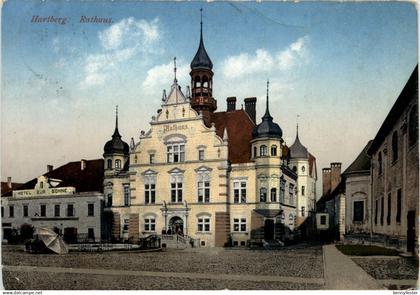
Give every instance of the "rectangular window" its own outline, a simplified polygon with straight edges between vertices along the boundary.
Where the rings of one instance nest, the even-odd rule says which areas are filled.
[[[94,216],[94,204],[88,204],[88,216]]]
[[[381,213],[380,218],[380,224],[383,225],[384,219],[384,197],[382,197],[381,200],[381,210],[380,215]]]
[[[198,202],[203,203],[209,203],[210,201],[210,182],[208,181],[199,181],[198,184]]]
[[[302,186],[301,188],[301,192],[302,196],[305,196],[305,186]]]
[[[246,188],[246,181],[242,180],[244,181],[235,181],[234,184],[234,203],[246,203],[246,193],[247,195]]]
[[[282,181],[280,187],[280,203],[283,203],[284,205],[285,201],[285,182]]]
[[[289,184],[289,205],[294,206],[294,201],[295,203],[294,196],[294,186],[293,184]]]
[[[378,210],[378,201],[376,198],[375,203],[375,213],[374,222],[376,226],[377,224]]]
[[[198,219],[198,232],[209,232],[210,230],[210,218],[208,217],[201,217],[199,218]]]
[[[88,228],[88,239],[93,240],[95,240],[94,229],[92,228]]]
[[[147,232],[154,232],[156,227],[156,223],[154,218],[148,218],[144,219],[144,230]]]
[[[171,202],[176,203],[182,202],[182,190],[183,185],[182,182],[174,182],[176,183],[171,183]]]
[[[128,185],[124,185],[124,206],[130,206],[130,187]]]
[[[1,217],[4,218],[4,208],[2,205],[1,210]]]
[[[233,222],[234,228],[232,229],[236,232],[246,232],[246,218],[234,218],[234,224]]]
[[[204,159],[204,150],[199,150],[199,161],[203,161]]]
[[[301,209],[301,214],[303,218],[305,215],[305,206],[302,206]]]
[[[124,219],[123,222],[123,232],[128,232],[129,224],[129,219]]]
[[[155,203],[156,191],[156,186],[153,182],[153,184],[145,184],[145,203],[148,204],[153,204]]]
[[[60,205],[58,204],[57,203],[54,207],[54,215],[55,217],[59,217],[60,215]]]
[[[28,205],[23,205],[23,215],[24,217],[28,217],[29,213],[28,215]]]
[[[149,154],[149,160],[150,164],[154,164],[155,162],[155,154]]]
[[[169,163],[173,163],[184,162],[185,160],[185,145],[183,144],[173,144],[167,146],[167,162]]]
[[[276,188],[271,188],[271,199],[270,197],[271,202],[276,202],[276,198],[277,192]]]
[[[113,198],[112,194],[108,194],[107,197],[107,207],[112,207],[113,202]]]
[[[67,216],[69,217],[73,217],[75,214],[74,209],[74,205],[72,204],[68,204],[67,207]]]
[[[321,215],[320,218],[320,224],[322,225],[326,225],[326,216],[325,215]]]
[[[401,189],[398,189],[397,192],[397,209],[396,218],[396,222],[399,223],[401,222],[401,216],[402,202],[402,198]]]
[[[46,215],[46,205],[40,205],[40,215],[41,217],[45,217]]]
[[[353,206],[353,221],[355,221],[359,222],[363,221],[364,215],[364,201],[354,201]]]
[[[9,206],[9,217],[12,218],[14,217],[14,206]]]
[[[387,208],[388,212],[387,210],[387,225],[390,225],[391,221],[391,209],[392,197],[391,193],[388,193]]]

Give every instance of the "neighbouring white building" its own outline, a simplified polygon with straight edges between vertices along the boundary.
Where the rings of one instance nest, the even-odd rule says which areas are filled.
[[[84,160],[68,163],[56,169],[48,165],[49,172],[21,185],[18,189],[4,193],[1,198],[2,234],[2,238],[8,239],[13,230],[19,231],[21,226],[25,224],[32,225],[35,229],[43,227],[62,233],[66,241],[73,242],[82,236],[91,240],[97,240],[105,237],[107,231],[103,213],[104,201],[102,190],[103,168],[103,159],[96,160]]]

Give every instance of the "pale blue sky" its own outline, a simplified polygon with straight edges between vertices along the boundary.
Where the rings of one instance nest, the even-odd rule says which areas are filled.
[[[203,7],[204,35],[205,45],[214,65],[214,94],[220,110],[226,110],[226,96],[237,96],[240,105],[246,96],[258,97],[258,121],[264,110],[265,80],[270,79],[271,113],[283,130],[284,138],[290,146],[295,138],[296,114],[300,115],[300,139],[318,159],[318,172],[331,162],[341,161],[345,169],[369,140],[373,138],[412,71],[417,63],[417,13],[414,4],[397,2],[343,3],[310,2],[306,3],[254,2],[139,2],[11,1],[3,6],[2,24],[1,179],[11,176],[17,181],[26,181],[45,172],[47,163],[59,166],[69,161],[102,157],[104,143],[110,138],[114,128],[114,108],[118,103],[120,112],[120,131],[127,143],[132,136],[137,140],[141,130],[147,130],[151,118],[160,106],[162,89],[169,89],[173,79],[172,60],[175,55],[178,61],[178,79],[183,88],[189,84],[189,64],[197,49],[199,38],[200,7]],[[69,18],[66,24],[30,23],[33,15]],[[113,24],[80,24],[80,16],[112,18]]]

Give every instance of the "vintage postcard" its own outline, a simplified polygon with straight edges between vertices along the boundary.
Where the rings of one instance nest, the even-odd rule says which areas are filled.
[[[418,28],[417,5],[413,2],[330,2],[224,1],[210,2],[9,0],[2,4],[1,31],[1,245],[2,281],[4,290],[392,290],[417,293],[419,261]]]

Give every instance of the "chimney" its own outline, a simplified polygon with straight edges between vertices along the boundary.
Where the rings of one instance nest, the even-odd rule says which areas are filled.
[[[9,189],[12,189],[12,177],[7,177],[7,185]]]
[[[245,105],[245,110],[248,114],[254,123],[255,125],[256,121],[256,101],[257,101],[256,97],[249,97],[244,99]]]
[[[236,97],[229,97],[226,99],[227,103],[227,112],[234,111],[236,110]]]
[[[332,191],[337,187],[341,180],[341,163],[337,162],[333,162],[335,163],[331,163],[331,191]]]
[[[322,194],[325,195],[331,187],[331,169],[329,168],[324,168],[322,169],[323,181],[323,189]]]
[[[81,170],[83,171],[86,167],[86,160],[85,159],[81,159]]]
[[[53,169],[53,165],[47,165],[47,172],[51,172]]]

